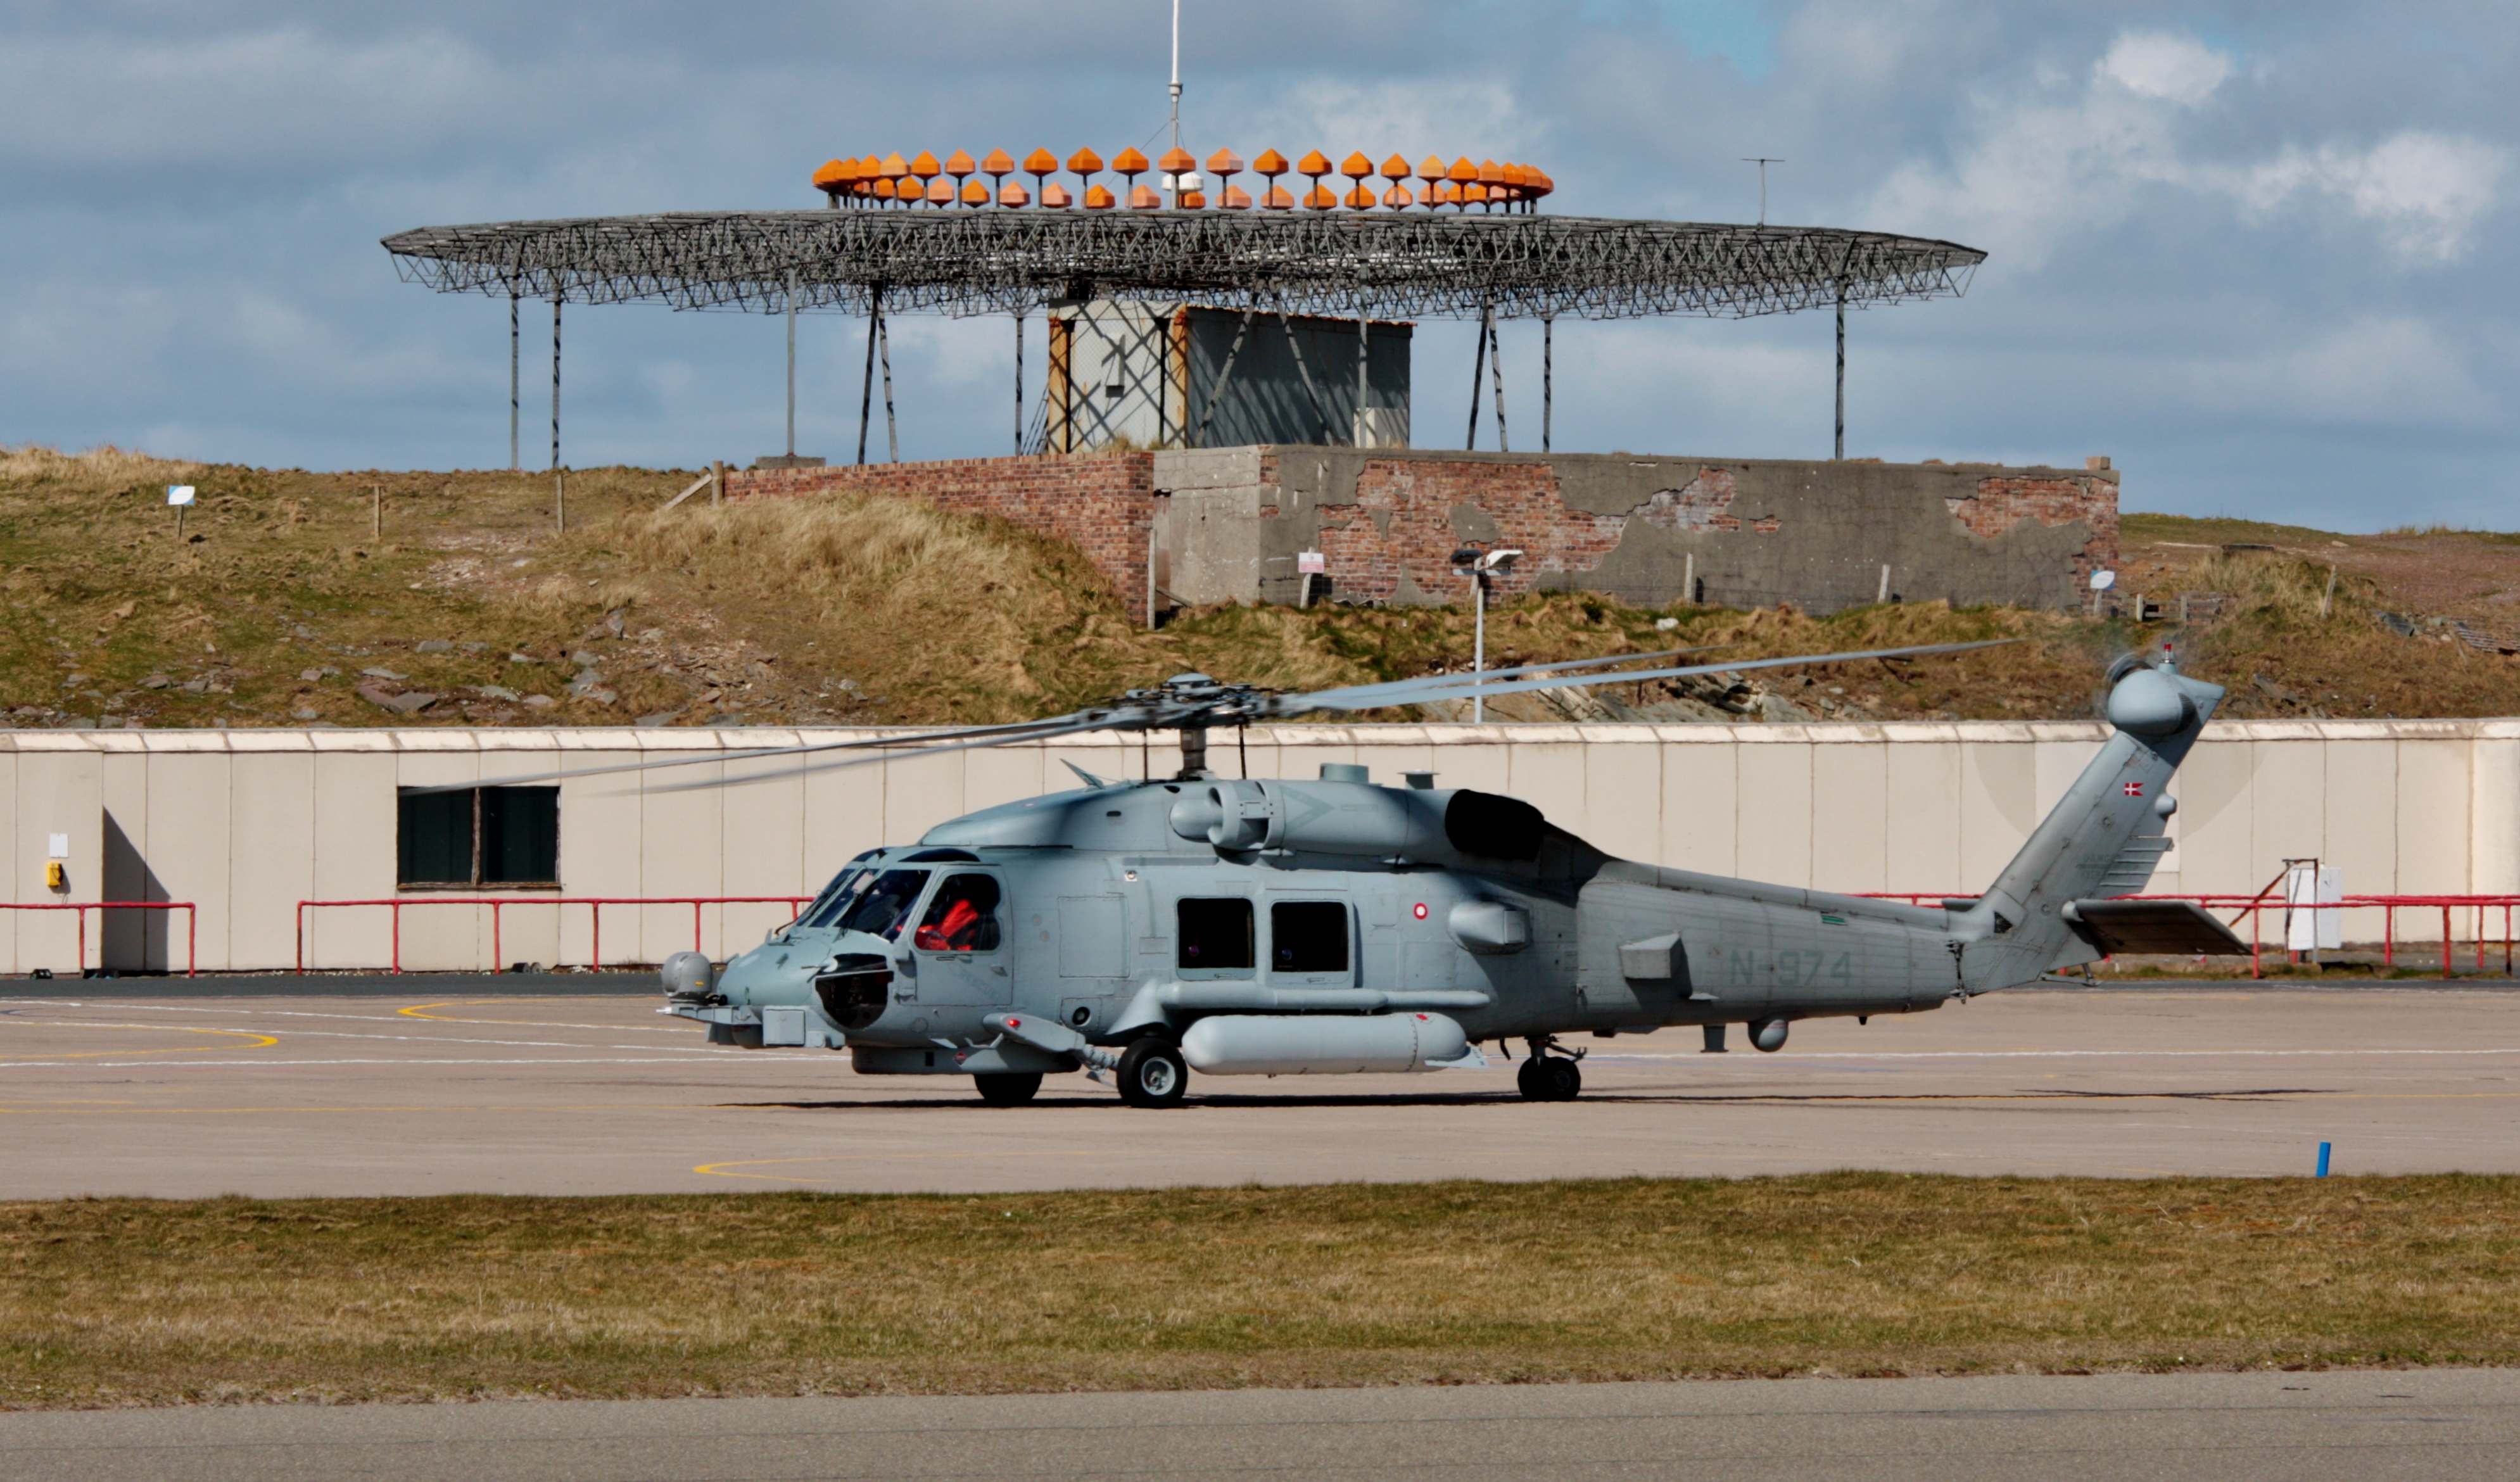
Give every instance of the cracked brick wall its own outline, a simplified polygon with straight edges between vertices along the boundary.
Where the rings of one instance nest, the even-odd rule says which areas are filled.
[[[1465,590],[1448,559],[1464,542],[1525,551],[1499,590],[1595,590],[1652,606],[1692,600],[1744,607],[1788,603],[1822,613],[1889,597],[2065,608],[2085,601],[2090,571],[2118,564],[2118,473],[2097,458],[2082,470],[1950,464],[1665,458],[1620,454],[1518,455],[1260,445],[1180,452],[1122,452],[733,473],[730,498],[793,497],[858,487],[929,500],[945,508],[993,514],[1079,545],[1126,601],[1142,598],[1150,559],[1166,604],[1298,600],[1302,553],[1319,552],[1326,569],[1313,594],[1361,603],[1456,603]]]
[[[1332,598],[1404,604],[1458,601],[1465,586],[1448,558],[1464,541],[1525,552],[1499,590],[1596,590],[1653,606],[1693,600],[1745,606],[1789,603],[1822,613],[1881,599],[2065,607],[2082,602],[2090,570],[2118,561],[2117,474],[2099,459],[2081,471],[1969,465],[1649,458],[1622,454],[1529,456],[1315,448],[1265,448],[1156,454],[1155,487],[1172,491],[1156,559],[1171,574],[1166,586],[1192,600],[1296,600],[1300,553],[1320,551]]]

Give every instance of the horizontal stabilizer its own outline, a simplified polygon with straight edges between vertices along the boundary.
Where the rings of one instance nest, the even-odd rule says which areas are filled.
[[[2221,921],[2191,902],[2163,900],[2081,900],[2070,903],[2064,914],[2079,935],[2108,955],[2247,955],[2251,950]]]

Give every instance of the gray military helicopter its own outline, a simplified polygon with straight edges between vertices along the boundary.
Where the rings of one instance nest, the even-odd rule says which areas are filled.
[[[1772,1053],[1799,1018],[1921,1011],[2125,952],[2245,953],[2228,928],[2189,903],[2133,900],[2164,851],[2175,802],[2164,789],[2225,692],[2179,673],[2167,652],[2112,667],[2104,709],[2115,733],[1984,895],[1926,907],[1712,876],[1616,859],[1551,824],[1529,803],[1407,773],[1400,787],[1373,784],[1363,766],[1328,764],[1316,781],[1224,779],[1206,765],[1209,732],[1257,720],[1718,672],[1964,651],[1981,643],[1640,669],[1688,651],[1541,664],[1285,696],[1188,673],[1096,710],[916,738],[922,751],[964,750],[1099,730],[1179,731],[1183,766],[1167,780],[1106,781],[1075,768],[1085,786],[972,813],[849,862],[801,915],[719,969],[696,952],[663,964],[668,1013],[703,1023],[717,1045],[847,1048],[860,1074],[968,1074],[991,1105],[1027,1102],[1050,1073],[1110,1073],[1130,1105],[1179,1105],[1194,1072],[1212,1076],[1408,1072],[1486,1065],[1480,1044],[1526,1043],[1517,1087],[1529,1100],[1570,1100],[1581,1092],[1579,1032],[1601,1038],[1697,1024],[1715,1049],[1731,1023]],[[717,761],[904,744],[860,741],[689,758]]]

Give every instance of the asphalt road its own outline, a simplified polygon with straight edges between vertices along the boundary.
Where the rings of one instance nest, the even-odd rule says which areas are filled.
[[[2334,1172],[2520,1171],[2520,994],[2460,988],[1999,994],[1923,1014],[1799,1023],[1781,1054],[1699,1055],[1694,1031],[1587,1042],[1586,1096],[1575,1103],[1526,1104],[1512,1093],[1512,1064],[1418,1076],[1194,1079],[1189,1107],[1137,1111],[1083,1076],[1054,1077],[1033,1106],[984,1108],[963,1077],[859,1077],[829,1051],[716,1049],[647,997],[518,998],[410,984],[426,997],[82,999],[69,981],[54,997],[0,1001],[0,1104],[12,1133],[0,1197],[378,1194],[437,1191],[595,1192],[777,1189],[983,1191],[1090,1186],[1766,1173],[1855,1167],[1982,1174],[2308,1174],[2321,1140],[2334,1144]]]
[[[1719,1479],[1723,1482],[2112,1482],[2178,1478],[2239,1482],[2447,1482],[2520,1476],[2520,1370],[2431,1370],[1891,1380],[1810,1379],[1691,1383],[1026,1396],[202,1409],[0,1415],[0,1476],[77,1482],[290,1482],[333,1478],[660,1482],[866,1478],[1278,1478]]]

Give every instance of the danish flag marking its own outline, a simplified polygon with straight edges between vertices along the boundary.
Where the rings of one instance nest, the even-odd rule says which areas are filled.
[[[2132,797],[2140,797],[2143,792],[2143,785],[2139,782],[2127,782],[2123,788],[2125,795]]]

